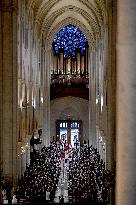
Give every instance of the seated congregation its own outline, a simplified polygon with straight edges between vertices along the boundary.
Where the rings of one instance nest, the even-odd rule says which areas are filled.
[[[99,203],[108,204],[110,201],[110,194],[111,186],[113,186],[112,182],[113,182],[114,178],[114,174],[110,171],[105,169],[105,165],[102,159],[100,159],[100,155],[98,154],[97,149],[96,149],[91,146],[87,147],[88,146],[82,146],[80,150],[76,150],[73,154],[72,160],[69,164],[69,198],[71,198],[72,202],[78,202],[90,204],[89,203],[95,204]]]
[[[110,194],[114,179],[114,174],[110,171],[105,169],[105,165],[99,154],[97,150],[91,146],[83,145],[79,148],[74,148],[66,146],[66,147],[55,141],[53,141],[49,147],[43,147],[40,152],[37,151],[34,157],[29,166],[27,165],[26,169],[23,176],[18,180],[18,184],[17,189],[15,192],[15,196],[17,200],[17,203],[34,203],[38,204],[43,203],[54,203],[55,195],[58,185],[62,170],[62,163],[64,164],[63,168],[67,166],[68,194],[68,199],[69,203],[73,203],[100,204],[109,204],[110,198]],[[62,201],[63,196],[60,196],[60,203],[64,203],[63,199]]]

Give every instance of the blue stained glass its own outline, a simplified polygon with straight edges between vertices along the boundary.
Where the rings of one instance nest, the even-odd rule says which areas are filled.
[[[74,58],[76,58],[77,51],[80,52],[81,55],[84,55],[87,47],[88,47],[88,43],[86,38],[85,36],[80,29],[73,25],[70,24],[64,27],[64,28],[60,30],[54,38],[53,43],[53,47],[56,55],[58,55],[63,48],[64,56],[64,58],[66,58],[70,55]]]

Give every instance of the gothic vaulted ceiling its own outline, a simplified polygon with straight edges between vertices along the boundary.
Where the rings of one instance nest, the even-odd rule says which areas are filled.
[[[40,35],[44,36],[46,42],[51,45],[51,43],[55,34],[63,27],[69,23],[79,27],[83,31],[86,36],[88,40],[89,44],[93,44],[99,36],[101,36],[103,30],[104,30],[106,23],[106,0],[28,0],[27,2],[27,6],[29,14],[30,16],[32,11],[33,12],[34,20]]]

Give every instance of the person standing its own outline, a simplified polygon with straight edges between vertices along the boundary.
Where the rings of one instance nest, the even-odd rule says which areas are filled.
[[[60,203],[63,204],[64,203],[64,199],[63,194],[60,198]]]

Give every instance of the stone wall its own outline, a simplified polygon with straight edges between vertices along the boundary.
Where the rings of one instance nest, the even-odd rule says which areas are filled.
[[[75,97],[68,96],[70,97],[58,98],[56,99],[51,101],[51,139],[52,137],[52,136],[56,136],[56,120],[60,119],[62,120],[66,120],[70,115],[71,120],[82,120],[83,126],[83,137],[84,139],[88,139],[89,133],[89,106],[88,108],[89,103],[88,101],[81,98]]]

